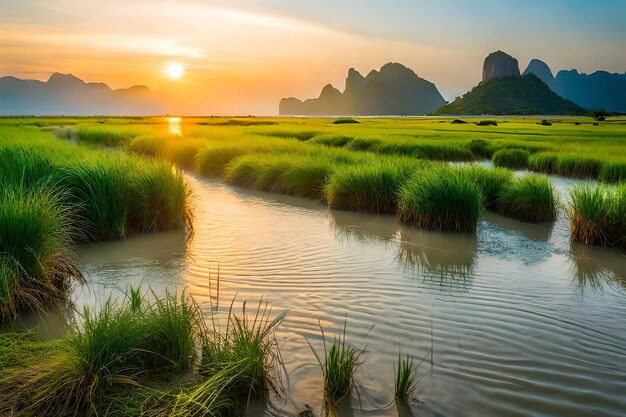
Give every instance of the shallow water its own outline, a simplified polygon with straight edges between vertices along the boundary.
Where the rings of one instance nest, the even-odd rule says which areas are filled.
[[[262,299],[271,303],[274,313],[288,312],[279,328],[278,339],[286,373],[284,398],[272,398],[272,407],[254,406],[250,414],[261,415],[275,408],[283,415],[296,414],[308,404],[321,414],[321,371],[307,342],[321,352],[320,323],[328,334],[342,330],[346,319],[348,342],[367,347],[365,362],[356,374],[360,397],[354,395],[351,406],[344,403],[340,415],[405,416],[620,416],[626,411],[626,258],[618,251],[570,244],[567,222],[562,216],[553,227],[524,224],[489,213],[479,224],[476,235],[425,232],[398,224],[394,218],[330,210],[312,201],[234,188],[217,181],[189,177],[194,191],[195,233],[186,246],[183,232],[139,236],[123,242],[102,243],[84,249],[83,270],[89,283],[75,290],[76,304],[97,304],[131,286],[150,286],[158,293],[174,287],[187,287],[200,303],[216,305],[218,297],[226,308],[233,297],[255,303]],[[399,409],[393,403],[394,360],[400,348],[417,359],[426,358],[419,368],[418,396],[423,402]]]

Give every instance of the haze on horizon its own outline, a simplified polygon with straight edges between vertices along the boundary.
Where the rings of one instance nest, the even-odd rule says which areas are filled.
[[[103,82],[116,89],[142,84],[169,97],[172,114],[277,114],[280,97],[315,98],[327,82],[342,90],[347,71],[352,66],[364,75],[388,62],[399,62],[413,69],[419,76],[435,83],[447,100],[464,93],[480,81],[482,61],[489,52],[500,49],[518,58],[522,71],[532,57],[544,60],[555,71],[574,68],[589,73],[599,69],[622,73],[626,72],[626,55],[622,52],[626,41],[626,0],[608,0],[594,2],[574,0],[480,1],[473,2],[440,0],[435,3],[421,0],[398,0],[391,2],[364,0],[297,2],[286,0],[222,0],[136,1],[110,0],[104,3],[93,0],[3,0],[0,9],[0,76],[47,80],[52,72],[71,73],[88,82]]]

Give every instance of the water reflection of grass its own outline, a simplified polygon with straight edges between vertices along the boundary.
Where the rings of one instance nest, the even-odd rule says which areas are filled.
[[[465,279],[472,277],[477,259],[477,249],[478,245],[476,236],[472,234],[461,234],[451,233],[445,234],[407,228],[403,228],[400,232],[400,242],[396,255],[396,260],[403,268],[416,271],[425,278],[429,279],[442,285],[449,279],[455,280],[454,284],[455,288],[460,283],[456,279],[460,278],[466,283]]]
[[[581,288],[590,288],[596,291],[601,291],[606,285],[620,291],[626,291],[626,260],[624,254],[620,253],[619,256],[614,249],[596,248],[583,245],[573,242],[568,260],[570,265],[570,269],[574,282]]]

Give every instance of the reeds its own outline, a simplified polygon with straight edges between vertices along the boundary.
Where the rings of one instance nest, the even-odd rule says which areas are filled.
[[[498,212],[502,214],[525,222],[536,223],[550,222],[556,220],[557,212],[557,202],[552,185],[547,177],[538,175],[527,175],[520,178],[516,178],[510,182],[502,189],[498,206]]]

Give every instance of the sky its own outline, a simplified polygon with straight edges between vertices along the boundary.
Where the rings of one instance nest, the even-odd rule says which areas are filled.
[[[275,115],[280,97],[316,98],[325,84],[330,83],[343,91],[348,68],[354,67],[364,75],[388,62],[400,62],[435,84],[446,99],[451,100],[467,91],[480,81],[482,62],[487,53],[500,49],[517,58],[522,72],[532,57],[542,59],[556,72],[561,69],[575,69],[589,73],[599,69],[622,73],[626,72],[626,0],[581,1],[577,0],[477,0],[473,1],[431,0],[333,0],[302,1],[296,0],[171,0],[165,1],[125,0],[0,0],[0,74],[46,81],[52,72],[71,73],[88,82],[105,82],[114,89],[143,84],[166,96],[172,113],[187,115],[236,114]],[[172,78],[172,67],[184,69],[179,78]]]

